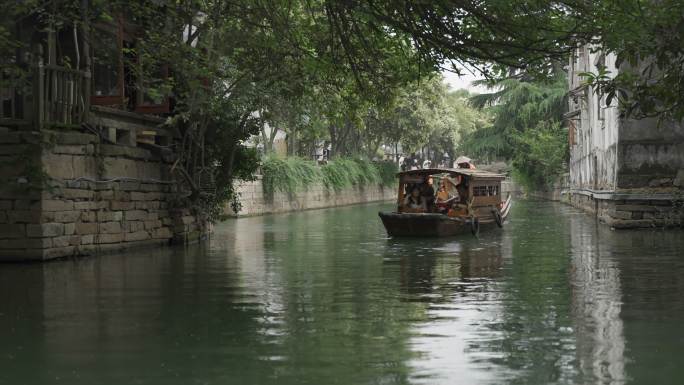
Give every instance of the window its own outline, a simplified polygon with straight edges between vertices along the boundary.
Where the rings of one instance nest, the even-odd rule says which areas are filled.
[[[474,187],[473,188],[473,195],[476,196],[487,196],[488,189],[487,191],[487,186],[476,186]]]
[[[488,195],[490,196],[494,196],[498,195],[498,186],[487,186],[488,191]]]
[[[108,105],[123,104],[123,75],[122,38],[121,21],[116,25],[97,26],[93,30],[93,76],[91,100],[92,104]]]
[[[136,104],[135,111],[142,113],[169,113],[169,100],[168,93],[165,86],[165,81],[168,77],[168,66],[158,64],[153,67],[141,72],[141,78],[138,82],[138,89],[136,97]]]

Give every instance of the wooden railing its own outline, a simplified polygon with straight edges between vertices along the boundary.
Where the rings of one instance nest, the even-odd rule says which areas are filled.
[[[0,119],[13,120],[18,120],[23,119],[21,112],[21,97],[16,92],[14,87],[0,87]]]
[[[37,128],[53,125],[79,125],[84,121],[88,106],[87,93],[84,92],[84,84],[87,76],[86,72],[53,65],[40,65],[36,67],[34,82],[34,115]]]
[[[0,125],[9,124],[26,123],[27,113],[26,109],[27,99],[26,92],[22,92],[26,84],[23,79],[19,79],[22,72],[29,69],[28,65],[3,62],[0,65]]]
[[[45,65],[38,63],[32,67],[31,87],[14,86],[6,84],[0,88],[0,123],[32,125],[37,129],[57,125],[78,126],[85,121],[89,103],[86,92],[88,76],[86,72],[53,65]]]

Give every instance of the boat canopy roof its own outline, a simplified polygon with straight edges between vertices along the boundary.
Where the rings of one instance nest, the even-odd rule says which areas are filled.
[[[401,178],[405,176],[426,176],[439,174],[462,175],[474,179],[494,179],[501,180],[505,179],[506,175],[476,169],[450,168],[427,168],[423,169],[411,170],[400,172],[397,175]]]

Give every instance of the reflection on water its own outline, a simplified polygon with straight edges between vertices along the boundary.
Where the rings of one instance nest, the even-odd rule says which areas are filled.
[[[684,353],[684,239],[681,231],[615,232],[572,208],[548,202],[518,202],[505,229],[470,237],[431,240],[387,238],[375,213],[382,207],[374,205],[234,220],[220,224],[209,243],[185,248],[149,250],[120,255],[28,265],[0,265],[0,384],[455,384],[627,384],[680,384],[684,371],[678,360]]]

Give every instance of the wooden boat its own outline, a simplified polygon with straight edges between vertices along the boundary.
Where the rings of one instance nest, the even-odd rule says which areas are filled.
[[[509,213],[511,205],[511,198],[510,194],[504,201],[501,197],[501,181],[505,179],[505,175],[471,169],[459,169],[431,168],[407,171],[398,173],[399,183],[396,212],[378,212],[387,231],[390,236],[413,236],[417,237],[450,236],[467,233],[477,235],[481,229],[503,227]],[[440,181],[444,178],[456,189],[457,195],[446,202],[447,207],[442,206],[441,213],[435,208],[427,210],[429,212],[416,212],[405,207],[404,203],[405,195],[412,186],[420,185],[426,182],[431,177]]]

